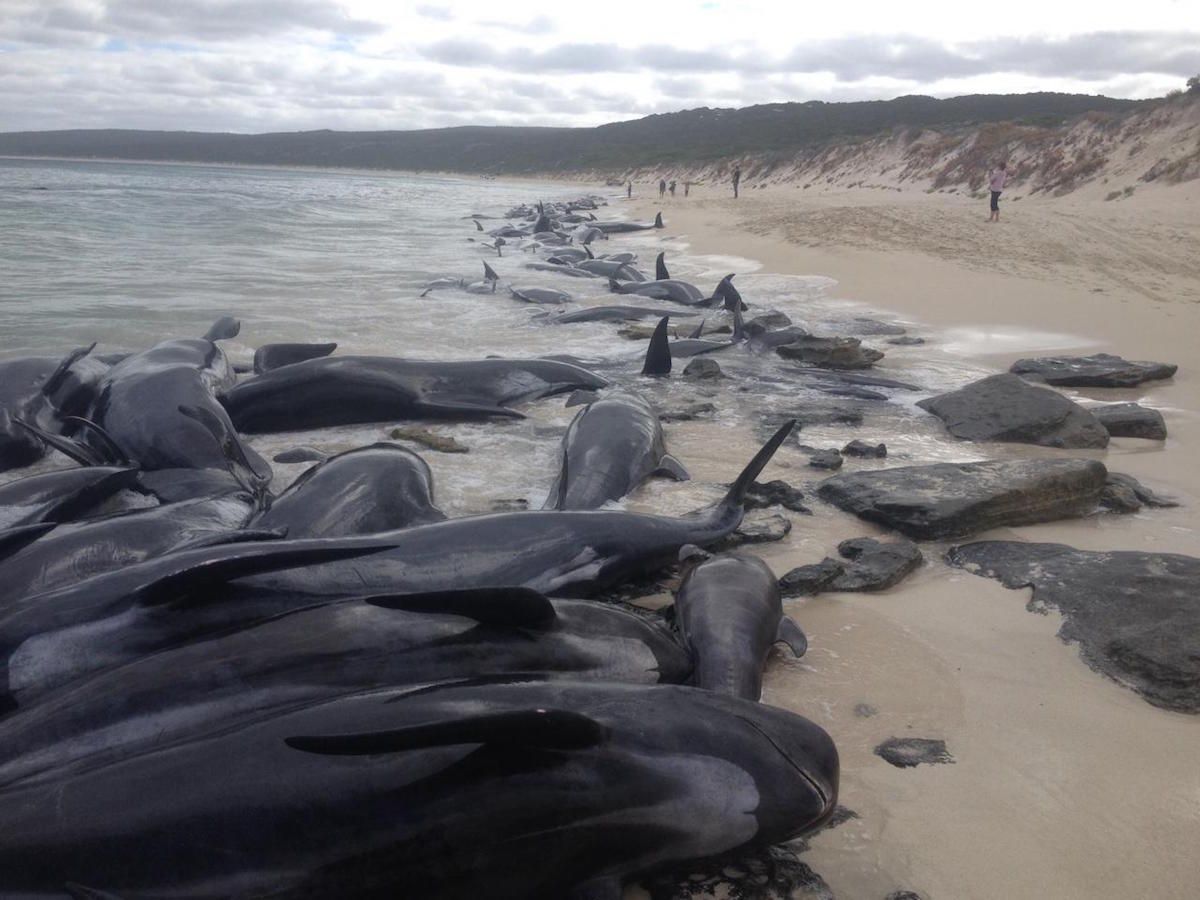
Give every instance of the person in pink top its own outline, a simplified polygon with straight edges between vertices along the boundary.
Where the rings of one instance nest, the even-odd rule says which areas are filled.
[[[990,189],[991,193],[989,222],[999,222],[999,199],[1009,176],[1006,162],[1000,162],[998,166],[990,171],[988,175]]]

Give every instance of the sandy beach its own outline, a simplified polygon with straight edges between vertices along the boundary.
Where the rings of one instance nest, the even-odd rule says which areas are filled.
[[[827,594],[789,604],[809,635],[810,651],[802,661],[778,654],[770,666],[764,700],[790,706],[819,722],[836,738],[842,757],[842,804],[858,816],[817,836],[804,858],[841,898],[880,898],[903,889],[936,899],[1194,897],[1200,873],[1200,771],[1195,764],[1200,718],[1161,710],[1087,666],[1057,635],[1060,614],[1034,615],[1024,608],[1031,593],[950,569],[940,560],[947,544],[925,543],[925,565],[902,585],[880,594]],[[1200,555],[1200,379],[1194,358],[1200,329],[1200,184],[1193,182],[1108,203],[1099,192],[1003,202],[1002,222],[989,225],[985,200],[917,190],[816,191],[785,184],[730,197],[728,186],[698,187],[660,204],[651,184],[636,184],[632,210],[644,221],[662,208],[668,231],[696,253],[749,257],[768,273],[822,275],[836,279],[835,296],[866,304],[937,346],[1001,373],[1022,356],[1105,352],[1180,364],[1176,378],[1130,390],[1066,390],[1075,400],[1135,400],[1163,411],[1171,437],[1165,443],[1116,438],[1106,451],[1056,451],[1022,445],[996,445],[995,457],[1090,455],[1181,501],[1181,508],[991,531],[976,538],[1058,542],[1093,550],[1149,550]],[[817,520],[796,517],[790,538],[761,552],[778,574],[831,554],[838,540],[882,531],[823,505]],[[872,753],[874,746],[891,736],[944,738],[955,763],[896,769]],[[765,476],[799,479],[811,473],[772,466]]]

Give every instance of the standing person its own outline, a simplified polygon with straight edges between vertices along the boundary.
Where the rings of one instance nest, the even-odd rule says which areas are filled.
[[[739,185],[741,176],[740,167],[735,167],[732,177],[732,182],[735,200],[739,195]]]
[[[690,189],[690,181],[684,181],[684,198],[688,197]]]
[[[631,180],[627,182],[627,198],[631,199],[632,195],[632,184]]]
[[[666,191],[666,183],[665,179],[660,179],[659,185],[660,197],[661,200],[664,196]]]
[[[669,185],[669,192],[672,197],[674,197],[676,192],[676,186],[677,182],[674,180],[672,180]]]
[[[999,199],[1009,176],[1006,162],[1000,162],[998,166],[990,171],[988,175],[991,195],[990,200],[990,213],[989,222],[999,222]]]

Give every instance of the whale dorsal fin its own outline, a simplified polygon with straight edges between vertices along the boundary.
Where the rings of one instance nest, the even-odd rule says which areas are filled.
[[[607,738],[607,729],[590,717],[566,710],[546,709],[529,709],[419,724],[401,728],[370,732],[322,736],[297,736],[285,738],[285,743],[294,749],[322,755],[367,755],[406,751],[461,744],[480,744],[565,750],[586,748],[600,744]]]
[[[481,624],[531,628],[546,628],[558,618],[552,603],[542,594],[529,588],[513,587],[509,588],[488,588],[403,594],[392,594],[368,596],[362,599],[366,604],[383,608],[411,612],[458,615],[473,619]]]
[[[95,341],[91,345],[75,349],[65,356],[55,370],[43,384],[41,388],[41,393],[47,396],[51,396],[60,387],[72,365],[92,352],[96,345]]]
[[[495,283],[499,280],[498,275],[486,261],[483,262],[484,274],[484,280]]]
[[[660,319],[651,338],[641,375],[658,376],[669,375],[672,367],[672,361],[667,333],[669,317],[665,316]]]
[[[659,253],[656,259],[656,280],[666,280],[670,279],[670,275],[665,263],[665,251]]]
[[[704,329],[706,323],[706,319],[702,319],[702,320],[689,336],[692,339],[698,339],[702,337]]]
[[[223,316],[216,321],[205,334],[203,339],[213,342],[220,340],[231,339],[237,336],[240,332],[241,324],[240,320],[230,316]]]

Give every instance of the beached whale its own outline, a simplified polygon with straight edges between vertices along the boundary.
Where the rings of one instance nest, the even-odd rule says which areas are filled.
[[[597,221],[587,226],[608,235],[665,228],[660,211],[652,224],[647,224],[624,222],[609,222]]]
[[[807,648],[807,640],[801,629],[783,613],[778,582],[770,568],[758,557],[739,554],[723,554],[701,562],[686,574],[675,599],[675,620],[683,640],[692,654],[695,670],[692,683],[702,688],[731,696],[757,701],[761,695],[763,673],[770,649],[777,642],[786,643],[797,657],[803,656]]]
[[[836,747],[822,728],[794,713],[686,686],[553,682],[473,683],[364,693],[306,706],[116,763],[80,769],[6,794],[0,809],[0,870],[11,895],[34,898],[61,896],[66,880],[86,886],[90,896],[436,897],[440,900],[548,900],[567,897],[617,897],[623,880],[646,870],[742,848],[784,842],[824,822],[835,808],[839,773]]]
[[[554,324],[567,324],[606,321],[629,321],[650,318],[672,317],[677,318],[695,317],[698,313],[686,312],[677,312],[662,309],[631,306],[598,306],[560,314],[546,320]]]
[[[554,289],[533,287],[520,287],[510,286],[510,293],[514,298],[525,302],[543,304],[563,304],[570,301],[571,295],[563,291]]]
[[[643,296],[651,299],[670,301],[692,306],[701,305],[708,299],[694,284],[674,279],[620,283],[615,280],[610,280],[609,285],[611,291],[618,294]]]
[[[250,523],[256,529],[283,529],[290,538],[315,538],[377,533],[443,520],[447,517],[433,502],[433,475],[425,461],[415,453],[396,444],[377,443],[329,457],[306,471]]]
[[[643,397],[627,392],[610,393],[588,405],[576,415],[563,438],[559,456],[559,469],[543,508],[565,510],[597,509],[610,501],[618,500],[637,488],[643,481],[656,474],[682,480],[690,478],[684,466],[666,451],[664,436],[657,413]]]
[[[363,356],[342,356],[305,361],[244,381],[220,397],[233,423],[243,432],[260,433],[417,418],[470,419],[496,416],[521,417],[509,404],[525,402],[580,388],[599,388],[608,381],[574,365],[547,360],[488,359],[472,361],[429,361]]]
[[[691,674],[691,659],[661,618],[616,605],[582,600],[550,599],[526,589],[484,589],[444,595],[390,595],[344,600],[275,617],[250,628],[161,652],[68,686],[0,724],[0,791],[11,789],[16,781],[51,777],[65,767],[131,757],[153,747],[197,737],[279,708],[327,700],[350,692],[485,676],[538,675],[642,683],[683,683]],[[170,614],[187,618],[193,611],[183,607]]]

